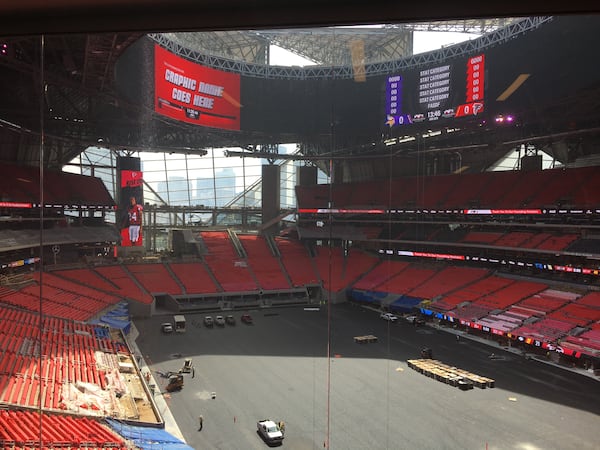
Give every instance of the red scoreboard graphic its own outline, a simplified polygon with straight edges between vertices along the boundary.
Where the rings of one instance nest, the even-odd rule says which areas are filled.
[[[210,127],[234,130],[240,130],[240,75],[213,69],[184,59],[155,44],[155,112],[173,119],[189,123]]]
[[[467,62],[466,98],[466,103],[458,106],[456,109],[456,117],[460,117],[480,114],[483,112],[484,104],[485,72],[485,55],[481,54],[471,58]]]

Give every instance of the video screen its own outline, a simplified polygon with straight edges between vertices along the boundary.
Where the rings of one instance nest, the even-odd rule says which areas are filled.
[[[240,75],[210,68],[184,59],[155,44],[154,50],[155,56],[155,112],[173,119],[204,126],[232,130],[240,130]]]
[[[423,122],[433,122],[438,120],[473,116],[483,113],[484,109],[485,74],[485,55],[481,54],[469,58],[465,61],[452,63],[443,63],[439,65],[390,76],[386,79],[385,124],[389,127],[400,126]]]

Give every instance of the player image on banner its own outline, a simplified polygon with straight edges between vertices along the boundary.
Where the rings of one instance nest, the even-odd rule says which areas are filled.
[[[128,209],[128,231],[130,243],[131,246],[141,245],[142,242],[141,237],[141,230],[143,214],[143,209],[141,205],[137,204],[137,199],[133,196],[130,199],[130,205]]]
[[[141,171],[127,170],[121,170],[121,204],[119,208],[120,213],[121,243],[122,246],[143,246],[143,241],[142,237],[143,215],[143,175]]]

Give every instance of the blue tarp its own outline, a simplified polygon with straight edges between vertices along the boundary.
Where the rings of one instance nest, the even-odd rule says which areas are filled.
[[[398,312],[398,311],[405,312],[412,312],[415,307],[419,305],[422,301],[422,299],[408,296],[402,296],[391,303],[389,307],[391,311]]]
[[[110,332],[107,328],[99,326],[95,327],[94,328],[94,333],[96,337],[96,338],[103,339],[101,338],[108,339],[110,336]],[[101,324],[97,321],[94,321],[94,324]]]
[[[176,450],[195,450],[163,429],[149,427],[129,425],[113,419],[106,419],[107,423],[111,428],[115,432],[127,440],[133,441],[136,446],[142,450],[147,449]]]
[[[131,322],[129,321],[123,321],[108,317],[109,316],[104,316],[100,319],[102,323],[111,326],[109,327],[121,329],[124,333],[124,334],[128,334],[131,326]]]
[[[104,324],[114,328],[117,328],[122,330],[125,335],[129,334],[131,327],[131,322],[129,319],[129,311],[127,303],[121,302],[117,306],[100,318],[100,322],[95,322],[97,323]]]
[[[386,297],[388,294],[384,292],[369,291],[355,290],[350,290],[348,293],[353,300],[360,302],[369,303],[373,303],[378,305],[381,303],[381,299]]]

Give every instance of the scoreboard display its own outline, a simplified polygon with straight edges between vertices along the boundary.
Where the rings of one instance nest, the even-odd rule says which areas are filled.
[[[240,75],[207,67],[185,59],[172,53],[158,45],[154,45],[155,77],[154,95],[155,113],[188,123],[210,127],[233,130],[240,130]]]
[[[480,54],[458,62],[448,63],[390,76],[386,80],[385,125],[391,127],[463,117],[476,116],[484,111],[485,73],[485,54]]]

